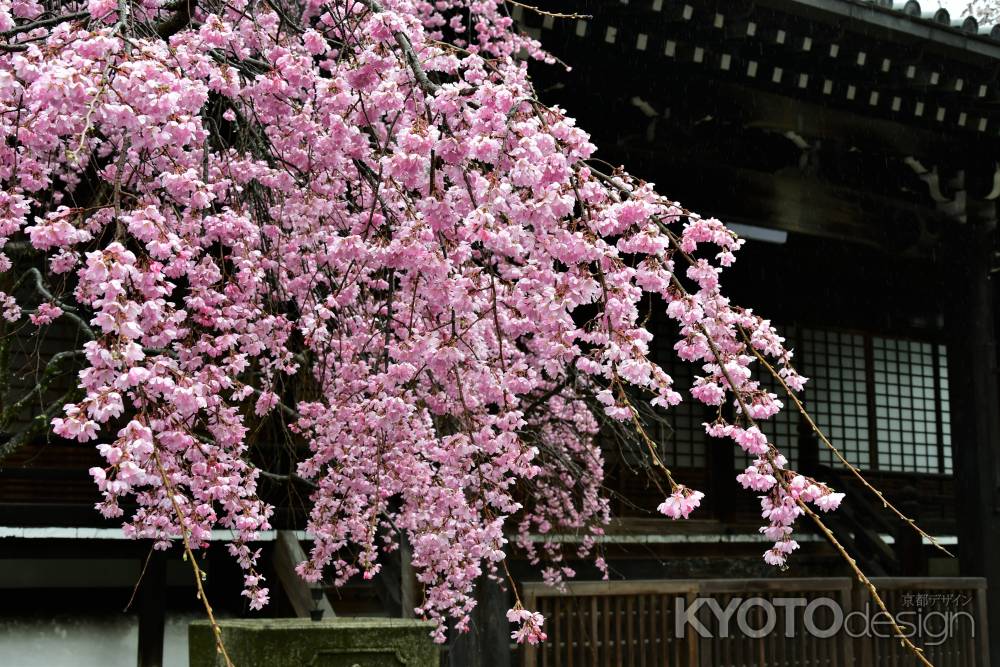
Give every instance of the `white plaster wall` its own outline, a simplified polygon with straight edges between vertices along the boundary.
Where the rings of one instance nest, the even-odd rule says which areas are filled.
[[[57,616],[50,619],[0,617],[0,667],[135,667],[137,658],[138,624],[136,617],[122,614],[101,616]],[[187,624],[198,617],[194,615],[172,615],[167,618],[165,629],[164,667],[187,667]]]
[[[138,624],[134,617],[121,615],[117,616],[57,616],[50,619],[34,618],[0,618],[0,664],[9,667],[136,667]]]

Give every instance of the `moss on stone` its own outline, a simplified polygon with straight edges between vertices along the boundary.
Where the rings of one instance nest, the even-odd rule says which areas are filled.
[[[432,642],[429,634],[433,626],[428,622],[403,619],[373,618],[339,618],[316,622],[305,619],[255,619],[225,620],[219,622],[225,646],[235,667],[439,667],[438,647]],[[189,645],[190,667],[218,667],[225,664],[217,653],[210,624],[206,621],[196,621],[189,625]]]

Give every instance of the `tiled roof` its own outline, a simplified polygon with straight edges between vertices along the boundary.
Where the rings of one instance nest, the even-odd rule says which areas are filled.
[[[969,35],[975,35],[995,41],[1000,43],[1000,24],[993,22],[981,22],[971,15],[963,15],[939,6],[937,0],[842,0],[853,4],[872,5],[887,12],[909,17],[915,21],[922,21]],[[953,2],[950,4],[966,5],[962,2]]]

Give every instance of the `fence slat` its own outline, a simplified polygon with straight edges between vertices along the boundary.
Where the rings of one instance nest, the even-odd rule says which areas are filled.
[[[612,656],[613,656],[610,642],[611,638],[611,610],[609,598],[605,595],[601,600],[601,604],[603,619],[603,632],[601,641],[604,658],[604,667],[613,667]]]
[[[554,653],[553,658],[554,667],[562,667],[562,663],[563,648],[561,643],[560,628],[564,619],[563,608],[564,600],[560,599],[554,600],[552,619],[553,623],[553,649]]]
[[[622,652],[624,643],[622,635],[622,608],[623,598],[617,595],[615,598],[615,657],[616,655],[615,665],[619,666],[623,664],[622,660],[623,656]]]

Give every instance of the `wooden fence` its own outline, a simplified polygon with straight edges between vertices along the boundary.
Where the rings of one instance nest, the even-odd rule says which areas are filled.
[[[546,615],[547,642],[523,649],[523,667],[883,667],[907,667],[918,664],[892,637],[886,620],[848,578],[787,578],[756,580],[660,580],[568,583],[562,591],[539,584],[524,584],[525,605]],[[988,667],[984,579],[887,578],[873,580],[883,593],[888,607],[912,628],[915,642],[924,646],[935,667]]]
[[[937,667],[989,667],[988,635],[986,609],[986,580],[981,578],[872,578],[873,582],[880,591],[888,609],[903,623],[908,623],[920,630],[923,641],[918,643],[923,647],[929,660]],[[863,665],[906,667],[918,664],[897,641],[887,637],[867,641],[855,640]],[[861,610],[872,606],[862,590],[855,589],[854,608]]]

